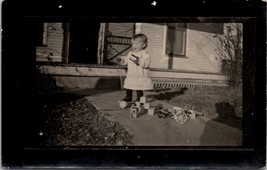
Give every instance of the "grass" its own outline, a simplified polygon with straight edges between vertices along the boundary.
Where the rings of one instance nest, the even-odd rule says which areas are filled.
[[[109,120],[105,116],[98,112],[96,108],[83,96],[79,94],[78,95],[64,92],[62,88],[57,87],[55,80],[50,76],[37,73],[37,78],[35,91],[36,97],[36,110],[38,114],[33,115],[32,122],[37,122],[34,127],[28,128],[30,129],[32,136],[27,140],[35,145],[44,147],[65,146],[100,146],[133,145],[133,136],[128,133],[118,122]],[[38,135],[35,133],[37,128]]]
[[[82,98],[77,100],[69,102],[64,102],[60,104],[51,104],[44,107],[43,112],[44,117],[40,131],[42,135],[41,146],[88,146],[92,145],[96,146],[125,145],[132,144],[133,137],[117,122],[109,120],[99,113],[94,106],[85,99],[86,98]]]
[[[242,88],[238,88],[234,89],[227,87],[191,87],[193,88],[170,89],[169,91],[161,92],[158,95],[154,96],[157,99],[163,100],[173,105],[201,112],[207,117],[212,119],[234,127],[240,129],[242,128]]]

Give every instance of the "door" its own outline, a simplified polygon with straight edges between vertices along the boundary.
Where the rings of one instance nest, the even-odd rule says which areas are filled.
[[[73,63],[92,64],[97,64],[97,58],[98,38],[100,24],[99,22],[91,21],[72,21],[70,25],[70,36],[69,57],[69,63]]]

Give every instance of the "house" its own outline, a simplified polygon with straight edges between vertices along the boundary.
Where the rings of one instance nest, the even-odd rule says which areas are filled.
[[[218,45],[215,35],[223,35],[228,31],[231,24],[225,23],[132,23],[94,23],[90,22],[86,23],[73,22],[71,23],[44,23],[40,27],[39,41],[36,51],[36,59],[38,67],[42,73],[51,74],[56,80],[58,85],[67,88],[106,88],[120,86],[124,77],[126,72],[125,67],[119,66],[114,63],[114,59],[118,56],[122,55],[126,55],[131,48],[131,37],[137,33],[143,33],[147,35],[148,39],[148,45],[147,50],[151,56],[151,65],[150,63],[151,76],[155,83],[155,87],[162,86],[166,87],[179,86],[208,85],[225,86],[226,82],[225,76],[222,72],[222,64],[221,49]]]

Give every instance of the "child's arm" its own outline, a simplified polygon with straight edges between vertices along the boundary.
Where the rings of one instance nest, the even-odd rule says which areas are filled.
[[[150,63],[150,55],[148,53],[144,53],[146,54],[143,54],[139,61],[139,65],[143,68],[148,68]]]
[[[121,56],[116,58],[116,62],[120,65],[126,65],[128,61],[126,56]]]

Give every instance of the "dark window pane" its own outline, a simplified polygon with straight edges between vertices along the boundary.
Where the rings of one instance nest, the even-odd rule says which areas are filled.
[[[185,41],[185,24],[183,23],[172,23],[168,24],[167,40],[166,47],[167,54],[172,55],[184,55]]]

